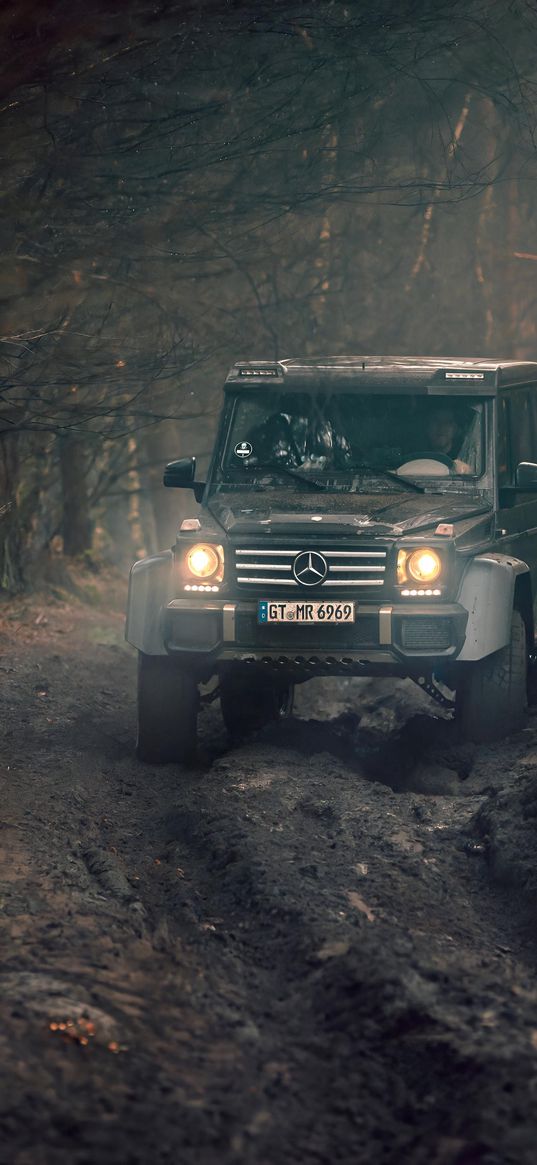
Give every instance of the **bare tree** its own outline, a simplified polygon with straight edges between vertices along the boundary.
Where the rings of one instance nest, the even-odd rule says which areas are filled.
[[[515,335],[498,330],[503,293],[493,270],[500,248],[514,249],[514,185],[523,167],[526,182],[534,171],[535,71],[531,48],[537,16],[522,0],[485,6],[478,0],[386,0],[374,6],[300,0],[253,6],[246,2],[131,4],[127,13],[96,4],[89,29],[75,0],[68,17],[59,3],[0,18],[17,50],[6,72],[0,128],[5,140],[4,209],[14,225],[0,261],[0,289],[5,304],[0,391],[0,431],[6,450],[5,489],[10,495],[10,567],[0,572],[11,587],[20,581],[24,554],[15,537],[21,472],[25,497],[43,505],[37,482],[47,458],[53,520],[37,523],[42,543],[51,530],[63,530],[66,550],[78,553],[91,543],[92,512],[102,514],[106,490],[150,490],[157,498],[155,462],[183,446],[186,426],[197,417],[213,425],[224,366],[237,357],[290,354],[295,349],[344,351],[396,345],[485,347]],[[172,520],[157,505],[156,528],[163,537]]]

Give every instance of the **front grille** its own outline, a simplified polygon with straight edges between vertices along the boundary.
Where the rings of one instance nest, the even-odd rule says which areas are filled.
[[[330,650],[334,651],[355,650],[362,647],[374,647],[379,645],[379,614],[358,616],[354,623],[325,625],[319,623],[306,625],[270,623],[258,624],[256,612],[236,611],[235,641],[239,646],[271,649],[275,648],[290,651],[301,648],[311,650]]]
[[[363,595],[369,588],[372,593],[379,594],[384,582],[387,552],[383,549],[373,548],[363,548],[352,550],[320,549],[320,553],[326,561],[328,570],[325,580],[316,587],[302,586],[293,575],[293,564],[298,555],[304,551],[304,546],[291,549],[259,549],[239,548],[235,550],[236,581],[239,586],[264,591],[271,587],[270,593],[277,587],[284,589],[290,588],[301,593],[318,591],[328,588],[360,589]]]
[[[402,647],[412,650],[418,650],[441,651],[446,650],[452,645],[452,627],[450,619],[429,617],[417,617],[415,618],[402,618],[401,623],[401,641]]]

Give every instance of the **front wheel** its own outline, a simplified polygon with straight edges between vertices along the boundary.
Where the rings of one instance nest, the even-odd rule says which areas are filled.
[[[247,674],[223,676],[220,681],[220,698],[222,714],[227,731],[232,739],[239,739],[261,728],[268,723],[285,717],[291,714],[295,687],[267,677],[258,677],[248,672]]]
[[[463,738],[477,743],[498,740],[522,728],[527,702],[527,664],[528,660],[526,630],[521,614],[515,610],[512,617],[510,642],[498,651],[481,660],[457,665],[455,716]]]
[[[197,684],[181,663],[171,657],[153,656],[138,652],[138,718],[137,755],[140,760],[150,763],[185,763],[192,759],[196,749],[197,721],[199,698]]]

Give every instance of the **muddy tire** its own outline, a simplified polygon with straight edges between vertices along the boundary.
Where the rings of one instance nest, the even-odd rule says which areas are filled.
[[[461,664],[456,692],[455,716],[463,739],[478,743],[500,739],[520,729],[524,722],[524,715],[527,705],[527,645],[525,624],[520,613],[515,610],[512,616],[510,643],[493,654],[481,660],[471,663]]]
[[[222,714],[227,731],[233,740],[238,740],[261,728],[267,724],[290,715],[292,711],[294,692],[294,686],[290,684],[280,684],[248,674],[244,676],[232,676],[222,677],[220,683],[220,698]]]
[[[148,763],[187,763],[195,755],[199,698],[197,685],[193,679],[176,660],[168,657],[152,656],[139,652],[138,659],[138,730],[136,752],[139,759]]]

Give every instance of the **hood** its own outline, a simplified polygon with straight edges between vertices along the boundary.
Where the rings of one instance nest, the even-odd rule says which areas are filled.
[[[343,535],[351,532],[382,536],[395,536],[436,526],[440,522],[455,522],[492,511],[490,501],[477,494],[441,494],[405,492],[364,494],[298,492],[276,490],[261,494],[256,491],[219,493],[209,500],[209,511],[231,538],[249,534],[280,535],[291,533],[311,533],[316,527],[317,533]]]

